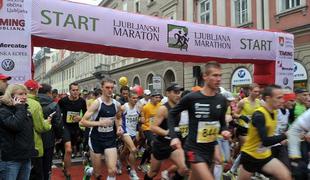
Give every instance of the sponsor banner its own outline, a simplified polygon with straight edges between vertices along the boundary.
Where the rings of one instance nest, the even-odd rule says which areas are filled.
[[[229,59],[238,59],[246,61],[251,60],[276,60],[277,54],[276,49],[278,42],[278,36],[273,32],[214,26],[164,19],[142,15],[134,14],[117,10],[62,1],[33,0],[32,27],[32,35],[52,39],[79,42],[95,44],[107,46],[155,52],[206,57],[213,57]]]
[[[300,81],[307,80],[307,72],[304,66],[300,63],[295,61],[294,64],[294,81]]]
[[[0,66],[0,72],[6,75],[10,75],[13,79],[9,83],[22,83],[27,80],[31,78],[31,11],[32,5],[31,0],[0,0]]]
[[[248,69],[241,67],[243,68],[239,68],[233,73],[231,83],[232,86],[241,85],[253,84],[252,83],[252,79],[251,74],[248,70]]]
[[[294,36],[290,34],[284,33],[276,33],[278,41],[276,51],[277,55],[275,71],[276,72],[275,83],[283,87],[283,88],[290,87],[288,88],[293,88],[294,74]]]

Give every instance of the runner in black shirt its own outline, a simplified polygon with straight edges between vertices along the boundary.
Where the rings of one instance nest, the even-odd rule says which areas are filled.
[[[144,180],[150,180],[157,175],[160,169],[161,163],[164,160],[169,158],[175,163],[178,168],[179,174],[183,175],[187,172],[187,168],[185,164],[184,153],[183,149],[174,150],[170,145],[171,138],[168,135],[168,126],[167,122],[168,114],[169,110],[179,101],[182,88],[177,84],[173,83],[166,89],[168,100],[164,105],[160,106],[155,117],[155,121],[153,125],[151,125],[151,131],[156,135],[154,141],[153,141],[151,161],[151,168],[149,172],[145,175]]]
[[[82,135],[78,122],[82,119],[83,114],[86,112],[87,108],[85,100],[79,97],[79,89],[78,84],[72,82],[69,86],[70,95],[67,97],[62,98],[58,103],[60,107],[62,113],[62,117],[64,125],[64,128],[63,141],[65,144],[64,166],[64,174],[66,177],[66,179],[71,179],[69,169],[71,166],[71,161],[72,147],[77,144],[77,139],[81,137]]]
[[[185,143],[184,150],[185,148],[187,159],[191,166],[192,171],[190,179],[199,179],[203,180],[206,179],[210,180],[214,179],[211,173],[210,169],[214,154],[214,149],[217,142],[217,136],[220,132],[224,138],[230,138],[230,132],[226,130],[225,115],[227,108],[226,99],[221,95],[216,93],[221,81],[221,68],[219,63],[215,62],[210,62],[205,65],[205,71],[203,77],[205,84],[202,90],[198,92],[191,93],[182,98],[180,102],[175,107],[170,110],[168,119],[170,136],[172,137],[171,146],[174,148],[181,148],[181,143],[177,136],[174,129],[179,123],[178,115],[184,110],[188,110],[189,114],[189,133]]]

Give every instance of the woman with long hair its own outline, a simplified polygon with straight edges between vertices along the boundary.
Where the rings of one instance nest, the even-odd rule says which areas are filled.
[[[0,96],[0,148],[1,152],[0,171],[0,179],[13,180],[17,179],[20,180],[28,180],[30,175],[31,167],[31,159],[35,154],[33,131],[33,126],[31,114],[27,110],[27,90],[24,85],[16,84],[10,84],[6,90],[3,96]]]

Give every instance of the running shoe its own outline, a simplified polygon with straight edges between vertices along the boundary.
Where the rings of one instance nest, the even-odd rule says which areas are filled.
[[[137,171],[132,170],[131,172],[130,170],[130,179],[133,180],[139,180],[139,178],[136,172]]]
[[[86,167],[85,165],[84,172],[83,180],[90,180],[93,172],[93,167],[92,167],[88,165]]]
[[[161,180],[169,180],[170,178],[169,179],[169,174],[167,170],[165,170],[161,172]]]

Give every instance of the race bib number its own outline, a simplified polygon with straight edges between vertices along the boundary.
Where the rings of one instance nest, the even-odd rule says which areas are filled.
[[[183,138],[187,137],[188,133],[188,125],[179,125],[180,135],[181,133],[182,138]]]
[[[68,111],[67,113],[66,120],[67,123],[75,123],[73,120],[75,116],[79,116],[79,112]]]
[[[115,118],[113,117],[111,118],[101,117],[100,116],[99,121],[106,121],[111,120],[111,124],[110,124],[105,127],[98,127],[98,132],[106,133],[111,132],[112,132],[114,128]]]
[[[150,116],[149,120],[151,125],[153,125],[155,121],[155,117],[154,116]]]
[[[279,123],[277,130],[277,134],[279,135],[285,132],[287,128],[287,124],[283,123]]]
[[[220,127],[220,123],[217,121],[208,122],[200,121],[198,124],[197,142],[198,143],[208,143],[213,142],[217,140],[217,136],[219,133]]]
[[[135,129],[137,126],[139,120],[139,116],[127,116],[126,119],[126,126],[132,129]]]

